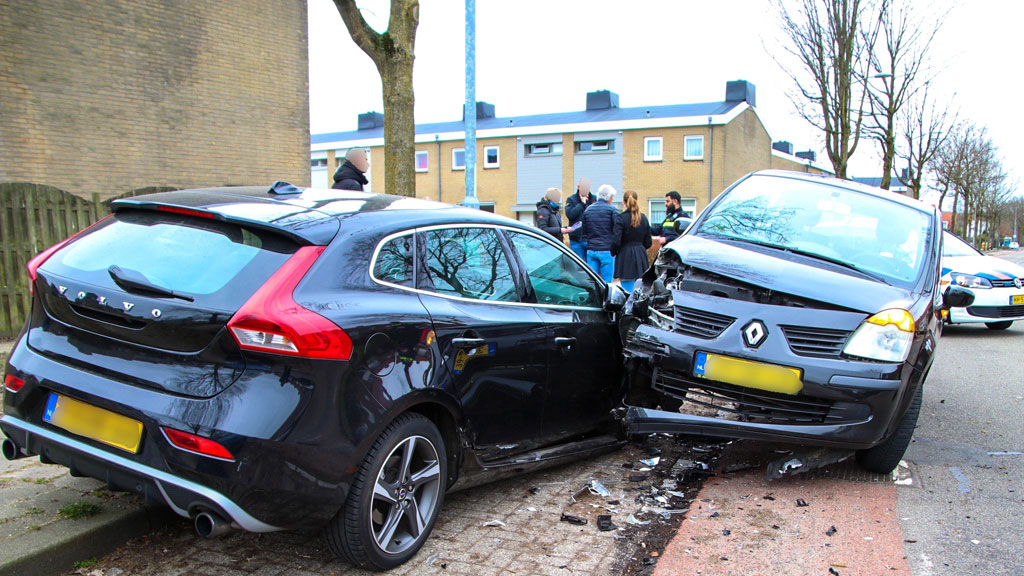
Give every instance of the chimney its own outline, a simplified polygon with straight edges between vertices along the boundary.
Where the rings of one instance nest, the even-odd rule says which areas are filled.
[[[601,90],[587,93],[586,100],[586,110],[599,110],[617,108],[619,107],[619,100],[617,94],[606,90]]]
[[[369,112],[358,115],[358,130],[368,130],[384,126],[383,115],[382,113],[374,112]]]
[[[725,102],[746,102],[751,106],[756,106],[756,88],[753,83],[743,80],[727,82]]]
[[[809,150],[808,151],[798,152],[795,155],[796,157],[811,161],[812,162],[816,161],[816,152]]]
[[[773,149],[786,154],[793,155],[794,151],[793,144],[789,142],[785,141],[777,141],[772,144],[772,149]]]
[[[476,101],[476,114],[477,120],[491,118],[495,118],[495,105],[481,101]],[[463,121],[465,121],[465,108],[463,105]]]

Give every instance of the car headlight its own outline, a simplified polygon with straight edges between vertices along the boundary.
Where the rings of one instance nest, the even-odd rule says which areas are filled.
[[[985,278],[969,274],[955,273],[955,272],[951,274],[953,282],[963,287],[974,289],[987,289],[992,288],[991,281]]]
[[[901,309],[890,309],[879,313],[867,319],[855,332],[843,350],[846,355],[888,362],[903,362],[907,357],[912,343],[915,326],[914,320],[910,313]]]

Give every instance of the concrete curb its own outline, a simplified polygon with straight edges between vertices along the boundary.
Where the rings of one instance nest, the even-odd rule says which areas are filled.
[[[128,506],[103,512],[92,518],[62,522],[58,530],[45,530],[25,535],[4,544],[0,560],[0,576],[51,576],[73,571],[75,562],[101,556],[110,552],[131,538],[149,533],[166,525],[174,514],[169,509]]]

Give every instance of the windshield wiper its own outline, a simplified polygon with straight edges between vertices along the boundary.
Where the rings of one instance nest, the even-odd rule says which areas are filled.
[[[767,242],[750,239],[731,237],[727,239],[748,243],[779,250],[810,258],[824,261],[852,270],[866,277],[891,285],[884,277],[864,270],[854,265],[842,260],[827,256],[814,252]]]
[[[194,302],[194,298],[160,286],[153,283],[140,272],[130,269],[126,269],[113,265],[108,268],[108,273],[117,285],[125,290],[138,293],[169,297],[180,299],[190,302]]]

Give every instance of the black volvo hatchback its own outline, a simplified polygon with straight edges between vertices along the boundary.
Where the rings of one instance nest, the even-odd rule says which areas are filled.
[[[329,545],[340,556],[360,566],[382,570],[405,562],[425,542],[447,490],[609,449],[620,442],[611,413],[621,395],[621,347],[612,311],[624,302],[565,247],[544,234],[506,218],[416,199],[336,190],[303,190],[283,184],[271,188],[224,188],[163,193],[114,202],[112,215],[29,262],[33,293],[31,315],[5,366],[4,453],[9,459],[33,455],[165,505],[195,521],[198,533],[211,536],[236,528],[257,532],[325,525]]]

